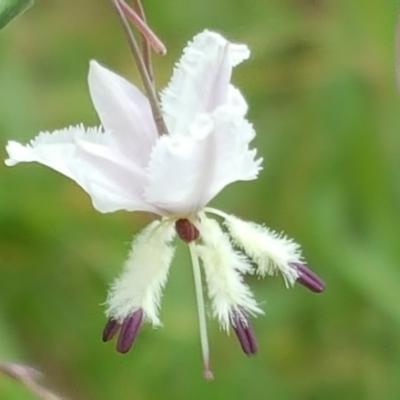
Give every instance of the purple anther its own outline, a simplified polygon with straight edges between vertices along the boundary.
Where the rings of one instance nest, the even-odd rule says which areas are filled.
[[[256,355],[258,348],[258,344],[252,327],[249,319],[247,315],[244,311],[233,311],[231,314],[231,324],[239,340],[242,349],[245,354],[249,355]]]
[[[114,319],[110,318],[107,323],[103,331],[103,335],[102,338],[103,342],[106,342],[114,338],[121,326],[121,324]]]
[[[317,276],[314,272],[310,270],[306,264],[296,263],[291,264],[296,268],[299,273],[299,277],[297,280],[297,282],[314,292],[317,293],[323,292],[325,288],[325,284],[322,279]]]
[[[175,223],[175,228],[178,235],[184,242],[189,243],[193,241],[198,239],[199,235],[200,234],[198,229],[187,219],[178,219]]]
[[[117,343],[116,347],[117,351],[123,354],[128,352],[132,346],[136,338],[142,323],[143,319],[143,310],[139,309],[125,319],[122,324]]]

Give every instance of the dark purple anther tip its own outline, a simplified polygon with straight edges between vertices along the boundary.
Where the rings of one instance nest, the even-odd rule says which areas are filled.
[[[110,318],[107,323],[103,331],[103,334],[102,338],[103,342],[106,342],[112,339],[116,335],[120,328],[121,324],[119,323],[115,320],[111,318]]]
[[[199,238],[199,230],[187,219],[178,219],[175,223],[175,228],[178,235],[184,242],[189,243]]]
[[[256,354],[258,349],[258,344],[252,327],[249,319],[247,315],[242,311],[234,311],[231,315],[231,324],[237,336],[240,343],[242,349],[244,353],[250,356]]]
[[[297,280],[297,282],[314,292],[317,293],[323,292],[325,289],[325,284],[322,279],[318,277],[315,273],[308,268],[306,264],[296,263],[291,264],[296,268],[299,273],[299,277]]]
[[[123,354],[128,352],[132,346],[135,340],[142,323],[143,319],[143,310],[139,309],[125,319],[122,324],[117,343],[116,347],[117,351]]]

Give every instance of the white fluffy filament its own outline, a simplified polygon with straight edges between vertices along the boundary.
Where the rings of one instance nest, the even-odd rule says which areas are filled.
[[[297,269],[290,264],[301,261],[302,259],[300,246],[282,234],[273,231],[264,226],[249,222],[244,221],[236,217],[228,215],[224,215],[225,219],[225,224],[235,244],[245,252],[257,266],[257,272],[260,276],[273,275],[279,272],[282,273],[286,286],[293,286],[299,275]]]
[[[205,273],[208,288],[208,292],[212,305],[213,316],[217,318],[223,329],[228,331],[230,324],[230,316],[231,312],[235,311],[240,313],[244,311],[253,314],[262,313],[262,311],[258,306],[248,286],[243,282],[243,274],[252,272],[252,267],[243,255],[234,250],[227,235],[222,230],[216,221],[203,217],[200,226],[201,235],[204,245],[198,247],[198,253],[201,259]]]
[[[165,285],[168,275],[169,269],[174,253],[174,249],[170,243],[176,233],[172,223],[164,221],[154,221],[139,233],[134,240],[127,260],[122,273],[116,280],[110,289],[106,303],[107,307],[106,313],[108,317],[121,321],[133,312],[139,309],[143,309],[145,318],[155,326],[161,325],[158,314],[162,290]]]

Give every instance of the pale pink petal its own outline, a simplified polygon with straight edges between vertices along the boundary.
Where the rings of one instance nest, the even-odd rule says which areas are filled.
[[[76,126],[50,133],[46,132],[41,133],[27,145],[11,141],[7,144],[6,149],[9,157],[6,161],[7,165],[11,166],[21,162],[37,162],[49,167],[63,174],[77,182],[91,197],[94,205],[100,212],[110,212],[122,209],[135,210],[154,211],[153,207],[147,205],[141,196],[141,191],[138,182],[144,183],[145,179],[143,170],[131,162],[129,162],[116,150],[112,135],[104,133],[97,129],[85,130],[83,126]]]
[[[91,61],[88,78],[91,97],[103,126],[107,132],[111,132],[115,139],[118,147],[122,152],[142,165],[146,165],[150,157],[151,149],[157,138],[157,131],[152,114],[148,99],[137,88],[122,77],[102,66],[95,61]]]
[[[162,107],[167,125],[172,135],[187,134],[187,130],[197,114],[213,112],[218,107],[227,103],[229,98],[231,73],[233,67],[249,57],[249,50],[246,45],[231,44],[219,34],[209,31],[205,31],[194,37],[191,43],[185,48],[184,53],[174,70],[173,77],[161,96]]]

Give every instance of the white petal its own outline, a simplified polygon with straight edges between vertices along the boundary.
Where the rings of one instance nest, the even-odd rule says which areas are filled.
[[[229,108],[222,107],[210,115],[198,115],[190,127],[188,136],[167,136],[161,137],[154,148],[148,170],[149,174],[149,185],[145,191],[146,201],[157,207],[176,214],[191,214],[202,208],[227,185],[235,181],[256,179],[260,169],[261,159],[256,159],[256,150],[249,150],[249,144],[255,134],[251,125],[244,119],[231,112]]]
[[[227,102],[225,106],[227,108],[237,115],[237,116],[241,116],[243,117],[247,114],[248,108],[247,102],[246,101],[239,89],[230,84],[228,92],[228,97]]]
[[[149,185],[145,190],[145,197],[146,201],[161,209],[163,209],[172,214],[185,215],[191,214],[204,207],[204,201],[209,184],[208,180],[209,176],[208,172],[207,155],[214,151],[213,144],[208,138],[213,130],[213,121],[206,116],[198,116],[190,131],[188,136],[176,136],[166,135],[161,137],[154,148],[148,168]]]
[[[157,138],[157,132],[148,100],[137,88],[122,77],[102,66],[95,61],[91,61],[88,79],[92,100],[102,123],[106,131],[110,131],[115,138],[119,150],[142,165],[146,165],[150,156],[151,149]]]
[[[174,70],[173,77],[161,96],[161,101],[167,125],[172,135],[187,134],[188,127],[197,114],[213,112],[217,107],[228,103],[232,68],[249,57],[249,49],[244,45],[232,44],[220,35],[206,30],[194,37],[193,41],[184,49],[184,53]]]
[[[154,208],[145,203],[141,195],[141,190],[137,182],[144,182],[144,173],[141,169],[125,159],[115,148],[112,136],[97,129],[86,129],[82,126],[68,128],[51,133],[45,132],[41,133],[26,146],[12,141],[7,144],[6,148],[9,157],[6,161],[7,165],[11,166],[21,162],[37,162],[47,166],[63,174],[77,182],[91,197],[94,205],[100,212],[110,212],[122,209],[133,210],[154,211]]]
[[[170,222],[162,221],[154,221],[137,235],[132,244],[132,247],[122,273],[117,279],[110,289],[107,301],[106,300],[107,308],[106,312],[107,316],[121,322],[128,316],[136,310],[141,309],[144,311],[145,318],[155,326],[160,325],[159,315],[158,317],[162,290],[166,283],[170,266],[174,253],[174,249],[170,243],[175,235],[174,225]]]
[[[110,212],[122,209],[129,211],[149,211],[157,214],[161,214],[160,210],[145,202],[143,195],[143,190],[148,180],[142,168],[138,166],[131,160],[112,148],[96,144],[83,140],[77,140],[78,154],[90,165],[91,172],[82,177],[94,204],[95,208],[103,212]]]
[[[251,314],[258,314],[263,312],[258,306],[249,288],[243,281],[243,274],[252,272],[252,268],[244,256],[233,249],[228,237],[221,229],[216,221],[204,217],[201,222],[200,227],[200,232],[204,245],[198,247],[198,253],[201,259],[205,273],[208,289],[208,293],[212,303],[213,316],[218,319],[223,329],[229,330],[230,320],[230,316],[233,311],[241,313],[245,311]]]
[[[263,226],[251,222],[247,222],[233,216],[226,215],[225,223],[231,236],[235,242],[254,262],[257,266],[257,273],[262,276],[269,275],[273,275],[279,272],[282,273],[284,279],[287,286],[293,285],[299,276],[297,269],[290,263],[301,263],[302,259],[300,246],[293,241],[287,238],[283,234],[279,234]]]
[[[256,150],[248,147],[255,135],[252,125],[245,119],[232,113],[230,108],[221,107],[212,116],[214,123],[214,130],[208,139],[210,148],[213,150],[208,153],[206,163],[203,168],[207,168],[208,172],[207,181],[209,185],[205,195],[204,204],[206,204],[220,192],[226,186],[236,181],[246,181],[256,179],[261,168],[262,158],[256,159]]]

